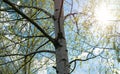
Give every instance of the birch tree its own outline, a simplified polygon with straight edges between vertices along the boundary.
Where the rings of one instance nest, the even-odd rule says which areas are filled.
[[[100,63],[100,66],[90,67],[86,69],[93,71],[94,67],[98,67],[100,68],[96,70],[100,73],[106,74],[109,73],[119,73],[119,64],[115,65],[120,61],[119,58],[119,31],[116,32],[116,27],[115,23],[119,25],[119,22],[110,22],[109,25],[104,22],[102,22],[109,18],[104,16],[102,21],[101,17],[102,16],[101,13],[95,12],[99,10],[102,12],[101,5],[104,1],[94,0],[0,0],[0,39],[0,60],[1,58],[0,65],[0,72],[4,74],[4,73],[9,74],[26,74],[45,73],[54,74],[54,73],[59,74],[70,74],[74,73],[77,68],[76,65],[80,64],[80,66],[82,66],[81,62],[82,63],[86,61],[89,63],[92,59],[92,64]],[[116,62],[112,62],[113,58],[116,58]],[[50,66],[50,71],[56,71],[54,72],[48,72]],[[117,56],[113,56],[114,53]],[[105,64],[101,64],[102,61]],[[101,67],[106,67],[102,70],[103,68]],[[115,66],[116,68],[112,68]],[[83,72],[79,72],[79,74],[81,73]]]
[[[24,56],[25,65],[27,64],[28,60],[27,61],[28,56],[34,57],[33,56],[37,53],[46,52],[50,53],[54,53],[56,57],[56,70],[57,74],[68,74],[70,73],[69,68],[68,56],[67,53],[66,42],[64,30],[64,19],[63,6],[63,2],[65,1],[61,0],[57,0],[53,1],[54,3],[53,2],[54,6],[54,15],[51,14],[45,10],[44,9],[32,6],[26,6],[18,5],[8,0],[4,0],[2,1],[9,5],[8,8],[9,9],[13,8],[11,9],[16,12],[15,14],[17,13],[19,17],[20,14],[21,18],[23,18],[28,22],[30,23],[38,29],[44,37],[48,39],[48,41],[49,41],[54,45],[55,49],[55,51],[45,50],[37,51],[37,50],[33,52],[26,54],[28,53],[24,54],[11,54],[11,56],[18,55]],[[18,8],[18,7],[23,8],[21,7],[31,8],[35,9],[39,11],[39,10],[41,11],[49,17],[53,19],[51,20],[54,21],[55,33],[55,38],[53,38],[48,34],[47,33],[39,24],[40,23],[38,23],[32,19],[31,18],[31,17],[27,15]],[[25,70],[24,74],[25,72],[25,74],[29,72],[26,72],[26,66],[25,66],[24,70]],[[29,8],[27,12],[30,12]],[[37,49],[40,48],[39,46]],[[34,36],[29,36],[32,37]],[[36,11],[35,13],[37,13]],[[7,54],[6,56],[8,56]],[[44,0],[43,1],[44,3]]]

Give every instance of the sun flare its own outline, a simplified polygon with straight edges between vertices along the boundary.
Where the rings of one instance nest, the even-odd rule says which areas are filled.
[[[109,22],[113,17],[112,18],[111,12],[107,7],[105,4],[102,4],[98,7],[96,7],[94,12],[95,18],[98,22],[103,23]]]
[[[101,3],[95,7],[94,12],[94,17],[95,23],[93,27],[92,28],[94,34],[96,31],[96,36],[98,33],[101,34],[99,33],[103,34],[107,34],[111,32],[112,30],[112,28],[110,28],[114,25],[112,24],[114,19],[115,19],[114,14],[112,12],[114,11],[111,11],[111,7],[107,5],[106,4],[108,3],[104,4],[106,3]]]

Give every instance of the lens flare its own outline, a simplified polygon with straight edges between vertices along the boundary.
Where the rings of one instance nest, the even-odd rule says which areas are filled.
[[[96,20],[100,23],[106,23],[113,19],[113,17],[112,17],[110,9],[104,4],[101,4],[101,5],[95,8],[94,15]]]

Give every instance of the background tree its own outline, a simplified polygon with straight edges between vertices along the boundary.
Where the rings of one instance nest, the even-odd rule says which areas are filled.
[[[106,23],[105,21],[106,19],[107,18],[107,22],[109,17],[102,17],[105,19],[103,21],[100,16],[104,16],[97,12],[99,10],[103,14],[104,12],[100,10],[103,3],[103,7],[105,3],[105,8],[111,6],[107,6],[111,0],[106,1],[102,0],[101,1],[97,0],[35,0],[1,0],[0,3],[0,38],[0,60],[1,58],[0,64],[1,70],[3,74],[34,74],[36,73],[41,74],[39,73],[46,74],[47,72],[50,74],[55,74],[53,73],[62,74],[67,74],[71,73],[75,74],[79,74],[83,72],[85,68],[87,69],[87,73],[93,74],[94,68],[95,70],[94,74],[98,72],[104,74],[108,74],[119,73],[119,60],[120,62],[119,53],[119,33],[118,29],[119,25],[119,18],[116,14],[117,20],[111,19]],[[80,68],[78,68],[79,63],[80,64]],[[80,73],[77,73],[79,69]],[[95,66],[92,65],[94,64]],[[97,66],[97,71],[96,69]]]

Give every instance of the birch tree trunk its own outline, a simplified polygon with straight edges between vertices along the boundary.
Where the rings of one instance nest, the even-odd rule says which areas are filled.
[[[68,54],[66,44],[65,34],[64,29],[64,19],[63,4],[64,0],[54,0],[54,20],[55,32],[56,40],[57,44],[55,45],[56,53],[56,70],[57,74],[69,74],[69,72],[70,74],[69,69]]]

